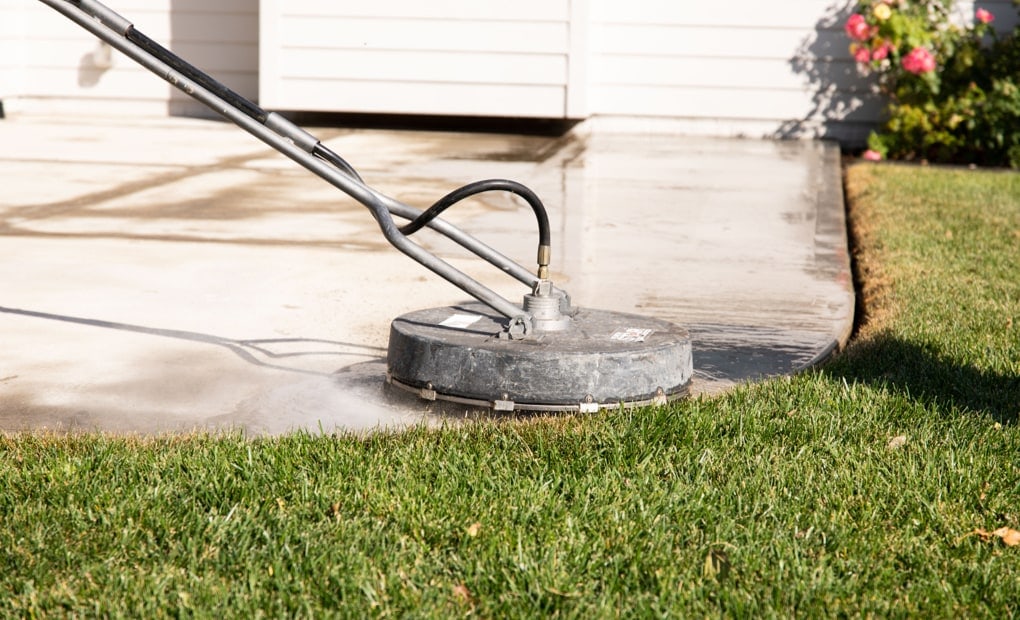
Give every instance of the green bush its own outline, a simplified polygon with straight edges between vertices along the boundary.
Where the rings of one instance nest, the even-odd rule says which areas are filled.
[[[886,119],[879,131],[871,133],[865,157],[975,164],[1020,168],[1020,25],[1011,34],[998,34],[992,26],[995,16],[983,9],[976,10],[972,25],[962,26],[951,21],[952,0],[860,0],[844,27],[851,40],[850,51],[862,72],[876,75],[878,90],[887,98]],[[1020,0],[1013,3],[1020,9]]]

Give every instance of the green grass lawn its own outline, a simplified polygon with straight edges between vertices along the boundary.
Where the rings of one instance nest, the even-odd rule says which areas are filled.
[[[847,175],[865,317],[851,347],[821,369],[657,409],[491,423],[363,437],[298,435],[271,439],[201,436],[141,438],[23,434],[0,437],[0,616],[393,616],[570,617],[900,615],[999,617],[1020,614],[1020,548],[979,532],[1020,526],[1020,174],[858,164]]]

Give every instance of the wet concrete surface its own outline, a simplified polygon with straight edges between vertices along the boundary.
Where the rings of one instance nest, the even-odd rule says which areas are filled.
[[[189,119],[64,119],[18,117],[1,121],[0,273],[0,430],[44,429],[149,432],[236,428],[255,434],[302,429],[327,431],[450,421],[466,414],[382,389],[389,320],[419,308],[456,304],[466,296],[388,246],[366,209],[230,124]],[[822,143],[716,139],[602,130],[595,120],[561,138],[403,131],[311,129],[355,166],[371,186],[422,209],[456,186],[482,178],[513,178],[541,194],[553,224],[553,277],[580,305],[656,316],[689,327],[694,344],[695,394],[713,394],[746,380],[798,371],[825,358],[849,337],[854,308],[836,147]],[[448,211],[448,219],[532,269],[537,238],[532,212],[514,197],[495,193]],[[524,287],[425,230],[421,242],[509,299],[519,300]]]

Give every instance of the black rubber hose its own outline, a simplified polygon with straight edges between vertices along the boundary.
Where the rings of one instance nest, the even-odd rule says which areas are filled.
[[[314,145],[313,154],[330,163],[354,179],[364,184],[364,182],[361,177],[352,165],[351,165],[339,155],[327,147],[321,144]]]
[[[194,81],[228,103],[261,123],[265,123],[267,115],[266,111],[261,108],[174,54],[164,47],[131,26],[126,33],[125,37],[152,56],[159,60],[189,79]]]
[[[451,192],[439,200],[416,218],[399,229],[401,233],[408,236],[418,231],[448,208],[460,201],[477,194],[490,191],[506,191],[522,197],[531,207],[536,215],[539,231],[539,246],[549,246],[551,237],[548,216],[545,208],[539,197],[531,189],[517,182],[503,179],[491,179],[474,182],[457,189]]]

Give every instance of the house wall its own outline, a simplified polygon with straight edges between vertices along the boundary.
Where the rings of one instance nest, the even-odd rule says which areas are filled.
[[[584,4],[567,0],[519,0],[503,4],[473,0],[378,0],[368,3],[351,0],[262,0],[261,37],[262,104],[269,108],[369,112],[533,117],[561,117],[566,116],[572,45],[572,5]]]
[[[672,127],[682,131],[720,135],[779,136],[824,136],[859,142],[881,115],[881,106],[851,61],[842,27],[853,5],[852,0],[789,0],[781,3],[735,0],[724,4],[680,2],[673,0],[520,0],[509,4],[472,0],[373,0],[106,0],[147,34],[241,93],[271,109],[569,118],[597,117],[604,125]],[[116,52],[107,67],[101,45],[90,35],[43,4],[26,0],[0,0],[0,95],[7,110],[66,111],[118,114],[211,114]],[[957,19],[967,22],[977,6],[994,12],[999,31],[1010,31],[1018,18],[1011,0],[957,0]]]
[[[853,137],[878,118],[880,108],[854,67],[842,27],[849,12],[849,1],[799,0],[771,3],[746,0],[724,4],[651,0],[635,3],[593,0],[589,93],[592,114],[667,119],[684,129],[709,133],[785,136],[826,135]]]
[[[412,0],[378,0],[370,4],[346,0],[262,0],[261,101],[270,108],[346,111],[582,118],[590,116],[649,121],[662,118],[684,129],[709,133],[794,136],[810,135],[861,136],[881,111],[850,59],[842,26],[850,0],[791,0],[781,3],[736,0],[721,9],[719,4],[650,0],[635,3],[612,0],[530,0],[500,5],[463,0],[423,3]]]
[[[22,51],[25,32],[22,21],[22,6],[26,3],[15,0],[0,0],[0,100],[22,93],[24,88]]]
[[[736,0],[723,4],[668,1],[559,0],[498,5],[461,0],[422,3],[411,0],[379,0],[369,5],[351,0],[262,0],[262,101],[269,107],[341,111],[538,116],[577,118],[596,116],[603,125],[664,127],[693,133],[787,137],[829,137],[860,144],[881,116],[883,104],[851,59],[843,26],[856,3],[852,0],[787,0],[781,3]],[[958,0],[957,20],[970,21],[977,6],[999,15],[998,30],[1010,31],[1017,16],[1010,0]]]
[[[103,45],[93,36],[46,5],[28,0],[0,0],[0,94],[7,110],[26,110],[38,113],[81,113],[153,115],[180,114],[212,114],[129,59]],[[107,0],[105,4],[131,21],[138,30],[182,56],[245,96],[257,97],[258,67],[258,0]]]

